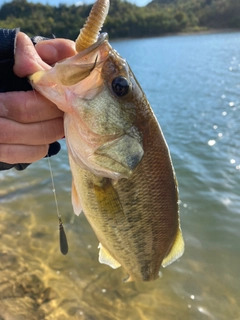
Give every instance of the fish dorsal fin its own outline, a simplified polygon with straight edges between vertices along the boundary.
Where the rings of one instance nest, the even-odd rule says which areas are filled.
[[[94,68],[96,64],[97,63],[93,63],[84,65],[71,64],[62,64],[60,63],[55,66],[58,78],[63,85],[68,86],[74,85],[88,77]]]
[[[98,248],[100,249],[99,254],[99,262],[108,265],[114,269],[115,269],[121,266],[118,261],[114,259],[108,251],[108,250],[103,247],[101,243],[100,242]]]
[[[176,237],[170,252],[169,253],[164,259],[162,263],[162,266],[165,267],[169,265],[176,260],[181,257],[184,251],[184,241],[182,235],[182,233],[180,228],[179,226]]]

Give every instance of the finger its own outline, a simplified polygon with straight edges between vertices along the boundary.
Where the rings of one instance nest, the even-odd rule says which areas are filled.
[[[64,135],[63,122],[63,118],[59,118],[38,123],[23,124],[10,120],[4,118],[0,118],[0,144],[12,144],[35,145],[42,145],[49,144],[57,140],[62,138]]]
[[[49,65],[42,61],[42,60],[36,51],[29,37],[25,34],[21,32],[19,32],[17,36],[16,43],[15,56],[14,73],[19,77],[25,77],[37,71],[42,70],[46,70],[51,68]]]
[[[25,92],[18,92],[0,93],[0,117],[7,118],[22,123],[30,123],[41,122],[61,117],[63,116],[63,112],[58,109],[55,104],[54,104],[41,95],[35,91],[29,91]]]
[[[32,146],[26,145],[16,145],[0,144],[0,160],[1,162],[5,162],[10,164],[23,163],[31,163],[41,159],[41,158],[45,157],[48,151],[49,145]]]
[[[74,55],[76,54],[75,46],[75,42],[72,41],[67,39],[50,39],[52,40],[47,40],[37,43],[35,47],[40,57],[47,63],[51,65],[61,60]]]

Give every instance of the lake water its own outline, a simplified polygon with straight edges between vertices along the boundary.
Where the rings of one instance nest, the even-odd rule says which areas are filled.
[[[162,279],[149,283],[122,283],[126,273],[120,268],[115,270],[98,263],[98,242],[83,214],[78,217],[73,215],[70,196],[71,180],[65,143],[62,141],[62,152],[51,160],[60,210],[69,242],[69,254],[63,257],[59,252],[58,235],[58,223],[47,159],[41,160],[20,173],[14,170],[0,173],[0,319],[21,320],[49,319],[120,320],[193,319],[240,320],[240,243],[239,239],[240,227],[240,33],[176,36],[112,42],[113,47],[128,61],[143,88],[158,119],[170,148],[179,184],[181,203],[181,222],[186,247],[184,255],[179,260],[163,270]]]

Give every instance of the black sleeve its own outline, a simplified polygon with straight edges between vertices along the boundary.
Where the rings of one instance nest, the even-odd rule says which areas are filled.
[[[13,71],[14,61],[14,52],[16,44],[16,38],[19,28],[14,29],[0,29],[0,92],[21,91],[28,91],[33,89],[26,78],[20,78],[15,75]],[[24,170],[29,164],[25,163],[17,164],[9,164],[0,162],[0,171],[9,169],[14,168],[18,170]],[[60,144],[57,142],[53,142],[55,143],[50,144],[47,156],[51,156],[57,154],[60,150]],[[37,37],[32,38],[32,42],[35,44],[40,41],[47,39],[42,37],[37,36]]]

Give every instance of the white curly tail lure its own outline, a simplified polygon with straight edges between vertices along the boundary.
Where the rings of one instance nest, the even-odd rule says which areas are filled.
[[[80,33],[77,39],[76,40],[76,51],[79,52],[89,47],[96,42],[100,31],[103,25],[108,13],[109,9],[109,0],[97,0],[93,6],[90,13],[84,26],[80,31]]]

